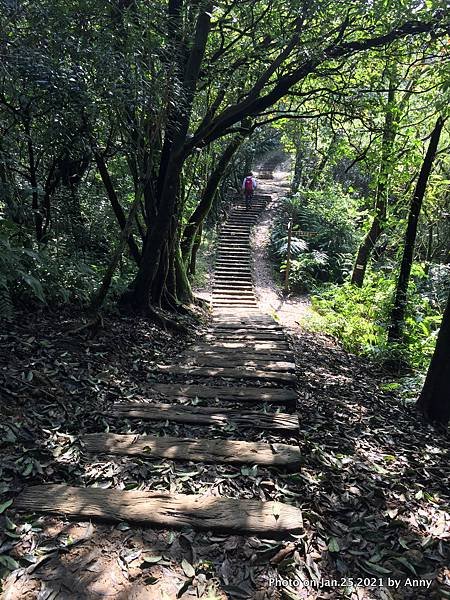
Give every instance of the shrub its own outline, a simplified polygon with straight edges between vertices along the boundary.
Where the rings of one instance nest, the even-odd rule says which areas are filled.
[[[383,361],[389,360],[394,353],[400,351],[407,362],[411,367],[422,369],[427,367],[434,349],[436,338],[442,315],[437,308],[433,306],[429,299],[420,295],[417,290],[423,273],[416,264],[413,274],[413,280],[410,287],[408,310],[404,331],[404,341],[400,348],[387,347],[387,334],[388,322],[395,285],[395,279],[387,277],[381,272],[367,272],[365,286],[359,288],[348,282],[341,285],[329,285],[318,291],[312,298],[313,312],[306,324],[309,328],[327,332],[337,337],[346,349],[354,353],[368,356]]]
[[[287,222],[292,219],[291,267],[289,280],[291,288],[295,291],[304,291],[313,289],[315,282],[342,282],[350,271],[357,240],[355,234],[354,219],[356,212],[354,200],[350,195],[343,192],[340,186],[334,185],[325,189],[317,190],[303,190],[291,197],[282,199],[282,212],[273,229],[271,243],[273,256],[281,271],[286,269],[287,246]]]

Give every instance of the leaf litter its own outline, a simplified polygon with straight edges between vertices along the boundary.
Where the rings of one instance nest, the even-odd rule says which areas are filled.
[[[450,590],[449,547],[450,542],[448,437],[421,423],[410,406],[403,405],[391,394],[379,391],[383,376],[369,364],[345,353],[328,337],[301,332],[293,335],[299,378],[300,445],[303,463],[300,472],[287,474],[260,467],[241,467],[113,457],[87,457],[77,436],[85,432],[106,431],[201,437],[204,428],[170,423],[108,418],[108,410],[116,400],[146,401],[151,395],[155,364],[170,361],[189,340],[174,337],[139,319],[112,317],[95,336],[69,333],[76,317],[43,313],[31,317],[1,334],[0,381],[2,392],[0,507],[0,566],[4,580],[4,595],[9,598],[210,598],[250,598],[254,600],[290,598],[441,598]],[[148,489],[291,502],[303,508],[304,533],[284,541],[237,536],[144,529],[124,523],[113,526],[16,513],[9,503],[23,486],[47,481],[129,490]],[[305,585],[331,579],[386,576],[428,578],[433,582],[429,590],[350,585],[338,588],[312,588]],[[216,427],[213,436],[225,439],[251,439],[277,443],[280,439],[268,432],[240,429]],[[306,583],[302,586],[276,588],[268,582],[275,577]]]

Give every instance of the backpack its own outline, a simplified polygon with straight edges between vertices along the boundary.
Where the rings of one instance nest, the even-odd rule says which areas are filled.
[[[253,191],[253,178],[251,177],[247,177],[245,180],[245,190],[246,192]]]

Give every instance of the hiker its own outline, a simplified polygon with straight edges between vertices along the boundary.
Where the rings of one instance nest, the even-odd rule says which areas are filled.
[[[257,185],[256,179],[254,177],[252,172],[249,172],[247,176],[243,180],[242,188],[245,198],[246,208],[249,209],[251,201],[253,197],[254,190],[256,189]]]

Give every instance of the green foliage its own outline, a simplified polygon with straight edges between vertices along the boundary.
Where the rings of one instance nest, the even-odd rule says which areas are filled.
[[[0,235],[0,319],[11,320],[14,315],[14,302],[20,297],[27,294],[41,302],[45,302],[44,292],[40,281],[30,272],[39,260],[39,255],[35,252],[27,248],[12,245],[8,237],[4,235]]]
[[[287,244],[287,221],[292,218],[293,232],[291,243],[291,265],[289,281],[291,288],[296,291],[312,290],[317,282],[342,282],[350,270],[356,243],[354,221],[354,199],[336,184],[320,190],[302,190],[291,197],[283,199],[282,212],[273,230],[272,237],[272,251],[282,271],[286,268]]]
[[[47,247],[37,250],[13,243],[19,234],[17,227],[8,220],[0,220],[0,319],[11,320],[14,316],[17,304],[23,306],[36,303],[54,305],[69,303],[76,303],[80,305],[86,305],[99,285],[105,269],[105,262],[93,253],[84,257],[74,257],[72,248],[57,252]],[[130,277],[129,268],[129,261],[124,260],[120,272],[112,282],[111,294],[115,299],[125,288]],[[30,239],[27,244],[31,245]]]
[[[414,274],[415,279],[411,286],[411,290],[403,344],[398,349],[387,345],[387,327],[396,280],[379,272],[368,273],[365,284],[361,289],[346,281],[343,285],[329,285],[319,290],[312,298],[313,313],[306,323],[309,328],[327,332],[338,338],[346,349],[351,352],[368,356],[383,362],[400,353],[411,367],[421,369],[427,366],[433,352],[442,315],[430,302],[428,298],[418,293],[416,281],[423,277],[423,271],[416,266]]]

